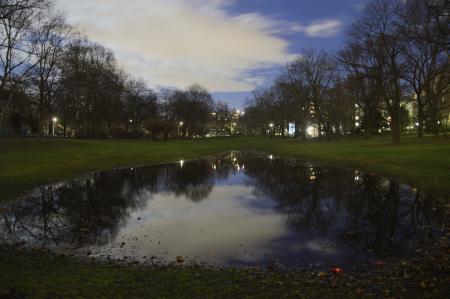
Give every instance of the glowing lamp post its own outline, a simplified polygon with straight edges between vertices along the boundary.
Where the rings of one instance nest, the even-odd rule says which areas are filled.
[[[273,137],[273,133],[274,123],[270,123],[269,125],[270,129],[270,138],[272,138]]]
[[[180,136],[180,129],[184,124],[184,123],[182,120],[180,123],[179,121],[178,128],[178,136]]]
[[[52,120],[52,136],[55,136],[55,124],[57,123],[58,119],[57,117],[53,117]]]

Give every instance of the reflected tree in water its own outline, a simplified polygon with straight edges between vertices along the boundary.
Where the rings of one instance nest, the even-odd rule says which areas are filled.
[[[269,201],[275,205],[275,210],[285,216],[287,227],[307,239],[320,237],[340,241],[360,251],[371,249],[379,255],[405,252],[409,248],[413,248],[417,242],[435,239],[435,226],[443,216],[437,200],[396,182],[340,168],[318,167],[293,159],[282,159],[262,154],[233,152],[219,157],[188,162],[94,173],[84,178],[39,188],[22,200],[16,201],[6,206],[0,217],[0,242],[24,242],[49,246],[63,244],[78,246],[95,243],[102,244],[115,237],[120,229],[126,224],[132,212],[146,207],[157,193],[178,197],[183,197],[197,203],[209,197],[214,186],[241,171],[239,179],[252,188],[256,199],[242,204],[255,205]],[[259,205],[260,212],[273,212],[274,205],[267,206]]]
[[[90,176],[85,178],[52,185],[40,188],[24,199],[11,203],[1,215],[0,230],[0,236],[4,242],[19,242],[36,243],[49,246],[62,244],[81,245],[95,242],[104,243],[115,236],[120,228],[124,225],[132,211],[146,206],[154,193],[162,192],[173,193],[177,196],[183,196],[197,203],[207,197],[213,188],[213,170],[209,161],[205,160],[200,160],[187,163],[182,167],[176,164],[165,165],[132,169],[124,169],[94,173]]]
[[[436,222],[436,218],[443,219],[433,211],[439,210],[437,200],[429,196],[422,196],[420,192],[415,192],[412,188],[376,176],[362,174],[344,169],[315,167],[292,159],[271,159],[266,157],[263,164],[260,158],[246,160],[246,173],[250,178],[248,184],[255,187],[256,196],[270,196],[278,202],[278,209],[287,215],[287,224],[296,230],[314,236],[328,237],[332,235],[336,235],[351,246],[361,250],[371,249],[379,255],[398,253],[402,253],[415,246],[417,242],[429,241],[435,238],[432,227]]]

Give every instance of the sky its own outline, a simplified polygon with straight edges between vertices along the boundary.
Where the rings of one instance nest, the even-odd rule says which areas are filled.
[[[245,100],[255,88],[268,86],[283,67],[297,56],[305,48],[314,48],[335,51],[342,47],[346,28],[360,12],[367,0],[126,0],[56,0],[57,6],[65,12],[69,23],[95,41],[113,50],[121,67],[135,77],[144,79],[149,86],[157,90],[164,87],[185,88],[195,83],[202,85],[210,91],[216,100],[227,102],[231,107],[240,108],[245,105]]]

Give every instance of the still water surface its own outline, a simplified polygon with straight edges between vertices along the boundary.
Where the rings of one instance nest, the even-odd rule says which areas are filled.
[[[0,243],[15,243],[48,248],[55,251],[94,257],[99,259],[150,262],[169,262],[182,261],[226,266],[231,265],[263,265],[276,262],[287,266],[344,265],[407,254],[419,246],[427,245],[438,238],[442,210],[438,200],[406,185],[380,177],[346,169],[316,166],[298,160],[248,152],[232,152],[223,155],[192,161],[162,165],[97,172],[84,177],[42,187],[3,207],[0,212]]]

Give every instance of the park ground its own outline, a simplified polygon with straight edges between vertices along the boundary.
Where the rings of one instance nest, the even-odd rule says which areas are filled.
[[[449,225],[442,238],[433,248],[420,249],[414,254],[401,260],[391,260],[380,266],[362,265],[359,271],[346,271],[337,275],[325,270],[317,272],[293,272],[280,269],[220,269],[185,266],[146,267],[137,265],[104,264],[93,261],[82,261],[49,253],[12,247],[0,247],[0,298],[46,297],[138,297],[161,298],[272,298],[344,298],[374,297],[407,298],[450,298]],[[90,171],[186,160],[231,150],[255,150],[277,155],[290,156],[322,164],[341,165],[387,176],[439,195],[447,202],[450,198],[450,140],[430,137],[418,138],[405,135],[401,145],[393,145],[389,137],[378,137],[367,140],[356,138],[342,138],[329,142],[306,142],[290,139],[272,139],[261,137],[238,137],[158,142],[143,140],[109,140],[45,139],[41,142],[31,138],[0,138],[0,202],[6,202],[35,186],[83,174]],[[450,211],[450,201],[445,205]]]

